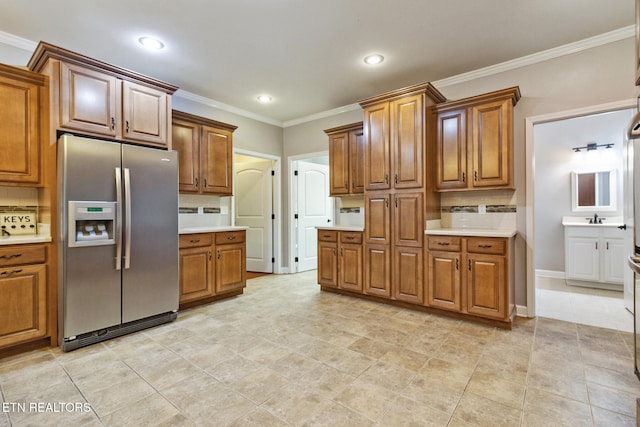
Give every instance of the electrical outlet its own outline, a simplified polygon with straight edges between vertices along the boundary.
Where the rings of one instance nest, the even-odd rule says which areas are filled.
[[[478,213],[481,214],[486,214],[486,205],[482,204],[483,205],[478,205]]]

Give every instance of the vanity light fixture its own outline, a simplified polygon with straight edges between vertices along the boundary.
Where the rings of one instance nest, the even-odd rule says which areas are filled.
[[[369,55],[364,58],[364,62],[369,65],[374,65],[379,64],[384,61],[384,57],[380,54],[373,54]]]
[[[159,50],[164,48],[164,43],[157,39],[152,37],[147,36],[143,36],[138,39],[139,43],[146,48],[155,50]]]
[[[601,144],[592,143],[588,143],[586,146],[580,147],[575,147],[571,149],[575,152],[579,152],[584,149],[588,150],[586,151],[591,151],[595,150],[600,147],[611,148],[612,148],[614,144],[613,143]]]
[[[262,103],[268,103],[272,101],[273,99],[271,96],[265,94],[257,96],[257,100]]]

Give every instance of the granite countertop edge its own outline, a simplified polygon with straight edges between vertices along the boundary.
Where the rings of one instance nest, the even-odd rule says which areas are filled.
[[[0,245],[28,244],[33,243],[47,243],[52,241],[51,235],[18,235],[16,236],[7,236],[0,238]]]
[[[237,231],[246,230],[250,227],[244,226],[205,226],[203,227],[184,227],[179,229],[179,234],[188,234],[203,233],[214,232]]]
[[[483,237],[505,237],[509,238],[513,237],[517,234],[517,230],[513,229],[486,229],[464,228],[434,228],[425,230],[425,235],[449,235],[460,236]]]
[[[317,226],[316,229],[328,230],[343,231],[350,231],[361,232],[365,231],[363,226]]]

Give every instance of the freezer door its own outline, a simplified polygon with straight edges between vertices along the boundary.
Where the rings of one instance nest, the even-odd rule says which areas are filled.
[[[59,310],[62,338],[67,338],[117,325],[121,322],[121,274],[115,267],[116,245],[81,247],[68,247],[68,200],[101,201],[116,202],[115,170],[120,167],[120,144],[65,135],[60,138],[58,146],[58,159],[60,229]]]
[[[122,283],[122,321],[125,323],[178,309],[179,288],[178,261],[178,161],[176,152],[126,145],[122,145],[122,157],[124,198],[124,231]]]

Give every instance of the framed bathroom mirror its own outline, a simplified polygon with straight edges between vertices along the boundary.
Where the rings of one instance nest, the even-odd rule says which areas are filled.
[[[608,171],[586,172],[571,172],[571,184],[572,212],[578,212],[611,211],[617,211],[617,190],[616,185],[617,181],[615,169]]]

